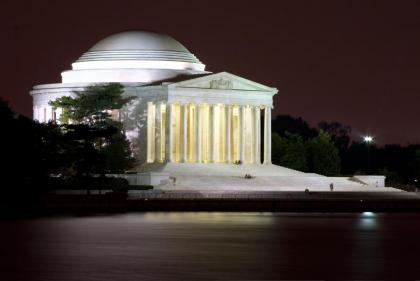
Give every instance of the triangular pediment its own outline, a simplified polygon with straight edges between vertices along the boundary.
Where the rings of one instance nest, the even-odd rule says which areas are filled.
[[[226,90],[256,91],[278,92],[275,88],[272,88],[250,80],[241,77],[227,72],[218,72],[220,73],[211,74],[195,78],[185,80],[169,84],[169,87],[178,88],[190,88],[203,89]]]

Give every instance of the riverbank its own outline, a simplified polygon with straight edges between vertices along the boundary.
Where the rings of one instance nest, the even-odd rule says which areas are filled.
[[[185,193],[179,192],[168,192],[158,195],[151,193],[139,193],[126,196],[122,194],[88,195],[69,195],[49,194],[40,198],[39,203],[28,206],[31,213],[39,213],[43,214],[91,212],[118,212],[141,211],[241,211],[296,212],[414,212],[420,212],[420,197],[419,193],[399,192],[281,192],[229,192],[219,193],[213,192]],[[18,211],[12,206],[1,206],[3,214]]]

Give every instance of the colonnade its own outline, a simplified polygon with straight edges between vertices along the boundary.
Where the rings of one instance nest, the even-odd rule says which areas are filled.
[[[263,164],[271,164],[271,106],[208,104],[182,104],[176,103],[170,104],[149,102],[147,109],[147,162],[206,163],[230,163],[261,164],[261,111],[264,112],[264,143]]]
[[[61,114],[61,109],[56,109],[56,110],[51,106],[34,106],[33,109],[33,120],[39,120],[37,121],[46,123],[50,121],[54,121],[58,120]]]

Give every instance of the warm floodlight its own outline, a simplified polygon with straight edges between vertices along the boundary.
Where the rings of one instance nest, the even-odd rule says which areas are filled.
[[[364,142],[369,143],[373,142],[373,137],[371,136],[364,136],[363,139]]]

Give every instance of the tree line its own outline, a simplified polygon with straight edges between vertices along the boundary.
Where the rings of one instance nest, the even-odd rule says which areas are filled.
[[[272,122],[272,159],[273,163],[306,172],[311,172],[329,176],[351,176],[357,174],[370,174],[383,175],[387,177],[387,185],[409,190],[419,188],[420,172],[420,144],[412,144],[405,146],[397,144],[391,144],[378,147],[374,142],[368,143],[361,140],[351,140],[351,127],[337,122],[320,122],[316,128],[310,126],[301,118],[296,118],[286,115],[279,115]]]

